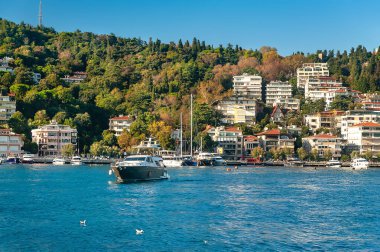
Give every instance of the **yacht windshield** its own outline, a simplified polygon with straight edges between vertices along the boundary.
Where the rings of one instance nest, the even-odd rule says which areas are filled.
[[[145,161],[145,157],[128,157],[124,160],[127,161]]]

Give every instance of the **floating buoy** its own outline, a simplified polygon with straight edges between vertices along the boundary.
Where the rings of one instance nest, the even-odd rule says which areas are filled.
[[[226,171],[231,171],[232,169],[231,168],[227,168]]]
[[[112,175],[112,171],[113,172],[111,168],[109,171],[109,175]]]

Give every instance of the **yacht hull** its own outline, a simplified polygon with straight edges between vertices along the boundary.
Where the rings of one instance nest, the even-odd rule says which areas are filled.
[[[160,167],[140,166],[113,166],[112,169],[119,183],[124,183],[142,181],[159,180],[168,179],[169,177],[166,170],[165,169]]]

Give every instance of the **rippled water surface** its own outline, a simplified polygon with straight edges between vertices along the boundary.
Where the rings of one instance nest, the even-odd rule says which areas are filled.
[[[339,251],[355,250],[380,251],[380,168],[359,172],[319,169],[263,168],[243,167],[229,172],[222,168],[191,168],[169,169],[170,180],[165,181],[129,184],[114,184],[114,176],[108,176],[108,166],[73,166],[19,165],[10,166],[0,165],[0,251],[103,251],[107,250],[128,251],[196,251],[319,250]],[[135,235],[136,228],[145,230],[143,235]],[[79,220],[87,219],[87,226],[81,226]]]

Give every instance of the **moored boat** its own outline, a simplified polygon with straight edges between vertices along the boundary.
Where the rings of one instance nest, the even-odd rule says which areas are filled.
[[[29,164],[34,163],[34,155],[32,154],[24,154],[22,157],[21,162],[24,163],[25,163]]]
[[[222,166],[226,165],[226,162],[222,157],[215,153],[204,152],[200,152],[197,157],[197,162],[198,166]]]
[[[6,160],[5,159],[5,163],[10,164],[16,164],[20,163],[20,158],[17,156],[8,156]]]
[[[82,161],[81,157],[79,156],[73,156],[71,160],[70,161],[71,165],[81,165],[83,164]]]
[[[326,163],[326,167],[329,168],[341,168],[342,164],[339,160],[336,160],[332,159],[330,160]]]
[[[66,162],[66,160],[62,158],[56,158],[54,159],[53,160],[53,165],[64,165]]]
[[[304,162],[301,160],[297,158],[288,158],[288,159],[284,164],[284,166],[289,167],[302,167],[304,166]]]
[[[367,161],[365,158],[356,158],[354,159],[353,159],[350,167],[354,170],[357,170],[368,169],[369,165],[368,159]]]

